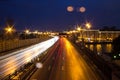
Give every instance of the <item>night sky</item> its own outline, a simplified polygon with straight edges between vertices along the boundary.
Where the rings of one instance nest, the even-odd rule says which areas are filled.
[[[14,19],[15,27],[18,30],[23,30],[26,28],[33,30],[53,30],[60,31],[73,28],[75,24],[81,24],[86,22],[87,21],[91,22],[92,24],[92,28],[100,28],[104,26],[117,26],[119,29],[120,25],[120,0],[0,0],[0,25],[2,28],[4,24],[5,26],[5,22],[7,18],[11,18]],[[86,10],[84,13],[79,12],[77,9],[82,6],[83,6],[87,9]],[[67,10],[67,6],[72,6],[74,7],[74,11],[72,12],[68,12]]]

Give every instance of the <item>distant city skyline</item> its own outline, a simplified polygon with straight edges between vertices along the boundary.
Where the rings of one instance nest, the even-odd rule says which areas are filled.
[[[23,30],[26,28],[28,28],[32,30],[44,30],[42,31],[49,30],[60,31],[68,29],[74,28],[74,25],[79,24],[85,23],[87,21],[91,22],[92,26],[92,28],[96,28],[98,29],[103,27],[104,26],[111,26],[109,27],[115,26],[118,28],[120,28],[120,6],[119,7],[120,0],[114,0],[116,1],[110,0],[99,0],[101,1],[92,0],[88,1],[88,0],[52,0],[0,0],[0,24],[3,28],[4,27],[6,19],[9,18],[10,18],[14,20],[15,28],[19,30]],[[70,12],[66,10],[68,6],[72,6],[73,7],[73,11]],[[85,11],[85,12],[80,12],[79,10],[81,6],[82,7],[85,7]],[[84,9],[82,8],[83,11],[84,11]]]

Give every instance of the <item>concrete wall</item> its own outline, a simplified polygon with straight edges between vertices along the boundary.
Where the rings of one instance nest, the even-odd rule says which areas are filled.
[[[19,48],[29,46],[33,44],[35,44],[41,42],[45,40],[50,39],[50,38],[51,37],[45,36],[41,38],[28,39],[20,40],[19,39],[7,40],[0,41],[0,54],[6,51],[7,51]]]

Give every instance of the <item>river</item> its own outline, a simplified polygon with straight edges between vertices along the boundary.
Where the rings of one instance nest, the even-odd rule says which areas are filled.
[[[96,53],[100,54],[103,53],[111,53],[112,51],[112,44],[86,44],[86,47],[95,52]]]

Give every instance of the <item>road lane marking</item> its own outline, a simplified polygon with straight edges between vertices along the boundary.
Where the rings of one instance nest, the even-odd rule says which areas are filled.
[[[61,70],[64,70],[64,66],[62,66]]]
[[[48,69],[49,71],[51,68],[51,66],[49,66]]]
[[[36,79],[31,79],[34,80],[38,80]]]
[[[63,56],[63,61],[65,59]]]
[[[56,57],[51,58],[54,60],[55,58]]]

